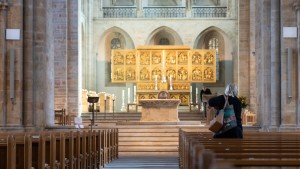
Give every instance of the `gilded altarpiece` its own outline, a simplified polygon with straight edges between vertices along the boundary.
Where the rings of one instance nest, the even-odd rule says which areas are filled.
[[[190,89],[190,83],[212,83],[216,82],[216,54],[215,50],[190,50],[190,48],[186,46],[144,46],[134,50],[112,50],[112,78],[112,82],[121,83],[133,82],[137,83],[137,100],[142,99],[157,99],[157,93],[162,90],[168,90],[171,98],[177,99],[181,99],[181,105],[189,105]],[[170,86],[172,86],[172,90],[170,90]]]

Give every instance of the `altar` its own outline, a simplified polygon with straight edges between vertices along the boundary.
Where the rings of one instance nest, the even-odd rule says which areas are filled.
[[[179,121],[178,114],[178,107],[180,103],[180,100],[178,99],[141,99],[139,102],[139,103],[142,108],[140,121],[143,122],[177,122]]]

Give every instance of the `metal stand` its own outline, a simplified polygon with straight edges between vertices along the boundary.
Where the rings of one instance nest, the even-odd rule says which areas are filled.
[[[105,101],[104,108],[104,120],[106,120],[106,99],[103,101]]]
[[[91,125],[91,129],[92,131],[92,126],[95,125],[94,110],[94,103],[97,103],[99,99],[99,97],[88,97],[88,102],[91,103],[92,103],[92,115],[91,122],[90,127]]]
[[[114,118],[114,105],[115,99],[113,99],[113,120]]]

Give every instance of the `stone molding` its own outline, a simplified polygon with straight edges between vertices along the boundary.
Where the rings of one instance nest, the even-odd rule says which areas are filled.
[[[180,105],[180,100],[178,99],[141,99],[139,102],[139,104],[143,107],[178,107],[179,103]]]
[[[6,2],[0,2],[0,10],[4,10],[8,8],[8,3]]]
[[[292,4],[293,11],[294,9],[297,13],[300,9],[300,0],[297,0],[293,3]]]

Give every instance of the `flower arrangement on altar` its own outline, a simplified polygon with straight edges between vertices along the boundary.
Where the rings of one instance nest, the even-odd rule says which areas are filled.
[[[245,109],[248,105],[246,101],[246,97],[242,96],[240,96],[238,97],[241,102],[241,105],[242,109]]]

